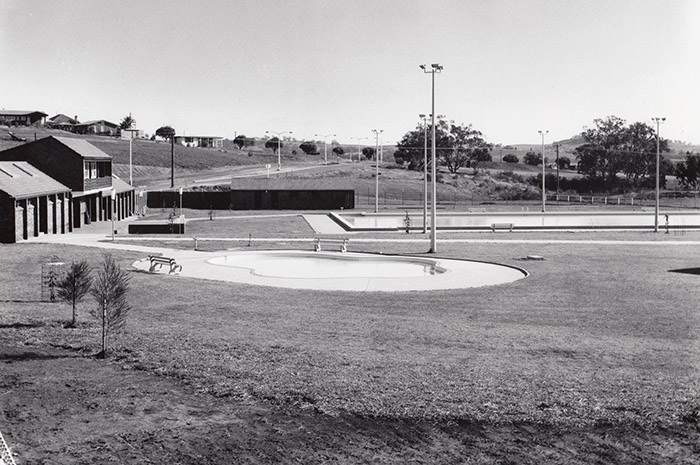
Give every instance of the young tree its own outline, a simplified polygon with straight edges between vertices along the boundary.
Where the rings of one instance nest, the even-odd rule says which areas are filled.
[[[156,130],[155,135],[165,139],[169,140],[174,137],[176,133],[175,129],[169,126],[162,126]]]
[[[335,146],[332,150],[332,154],[333,152],[336,156],[340,156],[344,154],[344,149],[340,146]]]
[[[97,354],[97,358],[106,358],[108,349],[107,338],[108,334],[117,332],[123,328],[128,313],[131,308],[127,300],[130,277],[126,272],[121,269],[110,254],[105,254],[102,266],[97,273],[90,292],[98,304],[91,313],[102,322],[102,351]]]
[[[519,163],[519,160],[517,156],[513,154],[508,154],[503,157],[503,161],[507,163],[511,163],[515,164]]]
[[[62,300],[72,305],[72,321],[65,327],[75,327],[77,323],[77,304],[90,292],[91,284],[90,267],[85,260],[77,262],[73,262],[64,277],[58,282],[57,289],[57,296]]]

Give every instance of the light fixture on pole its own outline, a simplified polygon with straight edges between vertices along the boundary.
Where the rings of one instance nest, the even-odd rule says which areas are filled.
[[[275,132],[269,131],[265,131],[265,134],[272,134],[276,136],[277,136],[277,142],[278,148],[277,152],[278,154],[278,158],[277,171],[281,171],[281,142],[280,140],[282,135],[287,134],[292,134],[292,131]]]
[[[375,159],[375,213],[378,213],[378,207],[379,185],[379,166],[378,145],[379,135],[384,131],[382,130],[373,129],[372,131],[375,135],[375,155],[374,153]]]
[[[664,117],[653,117],[652,119],[656,124],[656,170],[655,193],[655,208],[654,231],[658,232],[659,228],[660,200],[660,148],[659,129],[660,123],[664,122],[666,118]]]
[[[360,141],[368,138],[366,137],[351,137],[351,140],[357,140],[358,142],[358,164],[361,160],[361,145]],[[351,156],[351,160],[352,162],[352,158]]]
[[[423,194],[423,234],[427,233],[427,202],[428,196],[427,189],[428,191],[427,180],[427,118],[425,114],[419,114],[419,117],[423,120],[424,140],[424,146],[423,169],[424,173]]]
[[[432,128],[431,133],[432,137],[431,142],[431,151],[432,155],[431,166],[432,188],[431,209],[431,247],[428,253],[433,253],[437,252],[436,225],[436,143],[435,110],[435,74],[440,73],[444,67],[436,63],[431,65],[430,71],[425,64],[420,65],[420,68],[426,73],[432,74],[432,105],[431,120]]]
[[[327,164],[327,142],[326,138],[330,136],[336,137],[336,134],[329,134],[323,135],[319,134],[315,134],[315,137],[323,137],[324,139],[324,165]]]
[[[546,209],[546,196],[545,173],[545,158],[544,143],[544,139],[545,135],[550,131],[546,130],[538,130],[539,134],[541,135],[542,143],[542,175],[542,203],[541,208],[544,213]]]

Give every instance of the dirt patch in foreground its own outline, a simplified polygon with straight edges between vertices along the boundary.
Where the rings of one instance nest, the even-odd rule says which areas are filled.
[[[684,427],[651,431],[629,426],[602,425],[595,428],[564,430],[544,425],[489,425],[459,421],[429,422],[425,420],[330,416],[308,409],[275,405],[255,400],[243,403],[193,392],[184,381],[163,378],[151,373],[126,369],[116,361],[99,361],[83,353],[59,348],[41,349],[28,345],[0,350],[0,426],[19,464],[93,464],[97,463],[168,464],[244,463],[249,464],[286,463],[502,463],[700,463],[700,438],[697,419],[689,419]]]

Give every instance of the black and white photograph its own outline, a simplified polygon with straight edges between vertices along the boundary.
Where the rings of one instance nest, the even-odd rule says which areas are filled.
[[[0,465],[181,464],[564,465],[651,464],[700,465],[700,2],[693,0],[121,0],[0,0]]]

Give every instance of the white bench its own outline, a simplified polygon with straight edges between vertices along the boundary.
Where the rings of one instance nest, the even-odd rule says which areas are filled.
[[[174,272],[182,270],[182,266],[176,263],[175,259],[166,257],[158,256],[150,256],[149,254],[148,258],[151,264],[148,272],[154,272],[157,266],[159,270],[163,265],[167,265],[170,267],[169,274],[171,274]]]
[[[492,232],[494,232],[498,229],[506,229],[510,232],[512,232],[514,225],[513,223],[492,223],[491,226]]]
[[[314,240],[314,250],[317,252],[322,250],[322,244],[334,244],[340,246],[340,252],[347,252],[347,245],[350,239],[346,237],[316,237]]]

